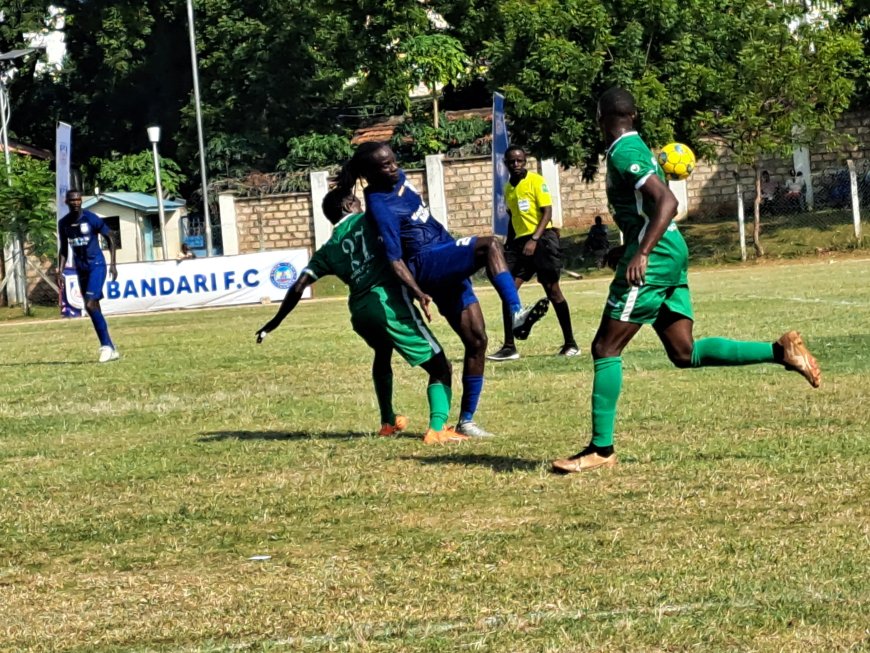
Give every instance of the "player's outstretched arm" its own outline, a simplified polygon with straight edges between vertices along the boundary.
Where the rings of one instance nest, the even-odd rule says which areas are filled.
[[[268,333],[278,328],[285,318],[296,306],[307,288],[315,282],[314,278],[305,272],[303,272],[294,284],[288,290],[275,316],[262,327],[255,332],[257,344],[261,343]]]

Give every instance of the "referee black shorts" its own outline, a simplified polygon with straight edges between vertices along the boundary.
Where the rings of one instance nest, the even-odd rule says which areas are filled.
[[[559,280],[562,268],[561,246],[558,231],[554,229],[546,229],[540,238],[533,256],[523,256],[523,249],[532,236],[524,236],[508,242],[505,246],[505,255],[510,272],[515,278],[519,278],[526,282],[536,275],[540,283],[552,283]]]

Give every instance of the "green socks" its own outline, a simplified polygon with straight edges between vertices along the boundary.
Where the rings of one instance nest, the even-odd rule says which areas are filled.
[[[427,388],[427,395],[430,409],[429,424],[429,428],[436,431],[442,431],[449,415],[450,407],[452,396],[452,388],[441,383],[432,383]]]
[[[613,445],[613,436],[614,432],[617,402],[621,391],[622,381],[622,357],[612,357],[594,360],[594,373],[592,397],[592,444],[598,447],[609,447]]]
[[[692,367],[715,366],[733,366],[775,362],[772,343],[738,341],[716,337],[702,339],[695,342],[691,357]]]
[[[396,416],[392,408],[393,385],[393,375],[373,375],[373,379],[375,392],[381,416],[381,423],[394,425]]]

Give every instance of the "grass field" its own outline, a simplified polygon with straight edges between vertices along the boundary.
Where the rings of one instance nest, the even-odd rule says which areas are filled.
[[[523,347],[520,362],[489,366],[479,421],[500,437],[449,448],[425,448],[418,438],[426,417],[424,374],[396,362],[397,404],[418,430],[404,438],[373,437],[378,424],[365,345],[351,332],[343,300],[306,302],[261,346],[254,345],[254,330],[273,314],[275,306],[109,318],[122,358],[118,364],[96,365],[96,340],[88,320],[0,324],[0,647],[4,651],[751,651],[870,651],[870,260],[851,259],[699,270],[691,275],[698,324],[696,334],[772,340],[788,327],[801,330],[823,366],[823,388],[813,391],[801,377],[774,367],[673,370],[651,332],[643,331],[625,354],[625,380],[616,440],[621,464],[612,470],[569,477],[551,475],[547,462],[578,450],[587,441],[591,367],[588,351],[608,282],[603,278],[565,283],[583,356],[559,360],[556,318],[549,316]],[[480,296],[492,329],[490,350],[499,344],[496,295],[487,289]],[[442,319],[433,325],[458,371],[462,353]]]

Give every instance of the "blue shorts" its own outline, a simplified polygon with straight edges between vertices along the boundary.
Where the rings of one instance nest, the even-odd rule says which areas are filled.
[[[421,289],[431,296],[440,313],[447,318],[458,317],[464,309],[478,301],[469,278],[476,271],[475,256],[476,235],[433,246],[419,253],[408,261],[408,267]]]
[[[77,270],[77,273],[81,294],[85,301],[90,300],[100,300],[104,297],[103,292],[103,287],[106,279],[107,271],[106,266],[98,266],[88,270]]]

